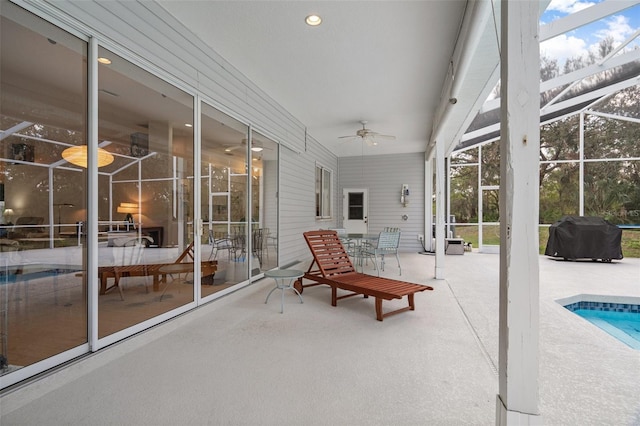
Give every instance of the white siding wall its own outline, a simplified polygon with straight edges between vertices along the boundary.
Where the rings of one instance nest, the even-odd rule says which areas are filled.
[[[382,231],[384,227],[401,227],[402,235],[400,245],[400,251],[423,251],[417,239],[418,234],[425,234],[424,229],[424,154],[420,153],[404,154],[358,157],[342,157],[338,159],[339,169],[338,189],[339,195],[339,219],[338,224],[342,225],[342,192],[343,188],[369,188],[369,207],[368,218],[369,232],[376,233]],[[400,201],[402,184],[408,184],[410,192],[408,207],[403,207]],[[403,214],[409,216],[405,222],[402,218]]]
[[[312,139],[308,138],[306,152],[297,153],[284,147],[281,152],[280,209],[281,222],[280,239],[281,266],[299,260],[310,260],[311,255],[302,235],[304,231],[332,227],[336,225],[337,183],[338,158]],[[334,195],[333,199],[334,211],[332,220],[319,221],[315,219],[315,171],[316,161],[333,171],[333,181]]]

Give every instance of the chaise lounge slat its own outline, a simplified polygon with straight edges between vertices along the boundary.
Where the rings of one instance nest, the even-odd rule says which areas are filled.
[[[332,306],[337,306],[337,300],[359,295],[375,297],[376,318],[380,321],[385,317],[409,310],[415,310],[414,293],[434,289],[429,286],[359,273],[355,269],[336,232],[329,230],[304,232],[304,237],[310,249],[314,259],[308,270],[303,277],[296,282],[295,286],[301,293],[304,288],[323,284],[331,287],[332,295]],[[402,298],[407,295],[408,306],[385,313],[382,309],[382,301]],[[338,296],[337,291],[338,289],[350,292],[350,293]],[[303,284],[304,279],[311,281],[311,283]]]

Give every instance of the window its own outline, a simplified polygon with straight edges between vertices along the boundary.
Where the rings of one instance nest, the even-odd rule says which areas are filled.
[[[331,203],[332,197],[332,171],[323,167],[323,166],[316,164],[316,179],[315,184],[316,206],[316,218],[323,218],[321,219],[331,218],[332,207]]]

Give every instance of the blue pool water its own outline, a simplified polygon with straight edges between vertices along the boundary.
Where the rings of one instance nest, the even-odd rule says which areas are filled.
[[[629,311],[625,312],[583,309],[575,309],[574,313],[584,318],[632,348],[640,350],[640,312],[636,311]]]

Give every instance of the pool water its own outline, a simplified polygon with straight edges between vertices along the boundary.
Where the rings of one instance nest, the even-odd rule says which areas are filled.
[[[577,309],[572,311],[597,326],[619,340],[632,348],[640,350],[640,312],[625,312],[609,311],[586,309]]]

